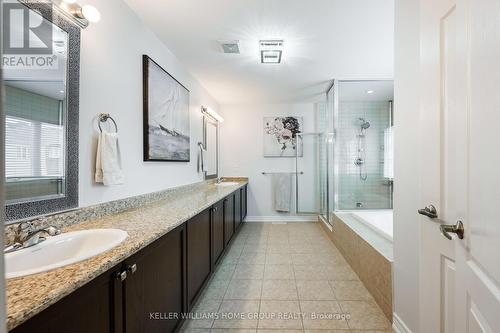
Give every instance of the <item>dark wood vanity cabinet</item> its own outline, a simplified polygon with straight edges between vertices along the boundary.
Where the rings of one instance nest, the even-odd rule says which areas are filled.
[[[135,255],[126,260],[124,266],[128,276],[123,282],[124,328],[123,333],[154,333],[173,332],[181,323],[181,315],[186,310],[185,297],[183,293],[185,289],[184,280],[186,263],[185,259],[186,233],[186,227],[182,225],[167,234]]]
[[[224,231],[225,229],[224,237],[225,245],[228,245],[233,236],[234,232],[234,194],[231,194],[223,200],[224,204]]]
[[[246,185],[240,189],[241,193],[241,209],[242,221],[246,218],[247,214],[247,196],[248,192],[247,189],[247,185]]]
[[[121,312],[121,301],[115,303],[114,290],[121,294],[121,282],[115,278],[119,271],[119,267],[116,267],[93,280],[40,313],[11,331],[15,333],[62,333],[68,332],[77,333],[100,332],[104,333],[121,332],[121,315],[116,316],[115,313]]]
[[[212,265],[215,265],[221,257],[225,247],[224,230],[224,199],[214,205],[211,209],[212,231],[212,237],[213,235],[212,244]]]
[[[241,224],[242,220],[242,206],[241,201],[242,197],[241,193],[241,189],[240,189],[236,191],[234,195],[235,207],[234,212],[235,210],[235,220],[234,227],[235,231],[238,230]]]
[[[187,234],[187,285],[188,309],[191,309],[204,284],[207,280],[211,272],[211,261],[212,257],[211,238],[211,221],[210,217],[211,213],[210,209],[205,210],[186,222]]]
[[[121,263],[75,291],[10,332],[17,333],[90,333],[170,333],[178,331],[183,321],[183,314],[191,309],[224,252],[240,225],[246,213],[246,187],[236,191],[155,241]]]

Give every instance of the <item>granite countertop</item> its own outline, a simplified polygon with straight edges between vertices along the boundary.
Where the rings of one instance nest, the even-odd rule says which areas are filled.
[[[188,191],[179,191],[179,194],[135,209],[100,218],[63,228],[62,232],[101,228],[116,228],[128,232],[128,238],[118,246],[105,253],[75,264],[70,265],[51,271],[23,277],[6,280],[7,290],[7,329],[11,330],[98,276],[105,272],[202,211],[248,183],[247,179],[230,179],[238,181],[238,185],[223,187],[205,183],[193,187]]]

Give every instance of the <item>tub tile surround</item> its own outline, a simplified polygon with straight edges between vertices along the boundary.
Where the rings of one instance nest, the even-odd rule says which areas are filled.
[[[350,266],[322,228],[318,222],[278,224],[263,223],[246,223],[241,230],[228,250],[195,307],[194,318],[186,321],[182,328],[181,333],[209,332],[214,333],[246,332],[263,333],[293,332],[297,333],[304,332],[392,332],[388,319]],[[316,252],[315,257],[322,256],[327,259],[305,263],[301,260],[278,264],[266,261],[261,265],[247,265],[243,250],[249,244],[254,244],[258,239],[260,248],[265,257],[273,257],[278,246],[281,254],[288,254],[294,258],[294,248],[310,245],[322,244],[323,248],[321,254]],[[238,275],[238,267],[244,267],[249,274],[246,278]],[[301,258],[310,258],[312,254],[301,254]],[[242,315],[238,318],[228,318],[235,313]],[[204,320],[216,314],[215,320]],[[343,314],[351,316],[346,318]],[[319,317],[325,315],[331,317]]]
[[[63,232],[100,228],[116,228],[128,232],[128,238],[121,244],[107,252],[87,260],[51,271],[24,277],[10,279],[6,280],[7,302],[7,328],[10,330],[32,317],[101,274],[105,272],[202,211],[248,183],[247,178],[232,179],[240,184],[227,187],[219,187],[210,182],[203,182],[164,191],[81,209],[50,217],[36,223],[44,225],[53,224],[61,227]],[[16,225],[12,225],[7,228],[13,229]],[[222,272],[218,277],[225,277]]]
[[[322,227],[358,276],[375,301],[382,310],[387,318],[392,322],[392,267],[393,259],[392,244],[387,240],[348,214],[339,213],[333,219],[333,226],[331,231],[321,222]],[[343,292],[350,292],[346,290],[353,286],[344,286]]]

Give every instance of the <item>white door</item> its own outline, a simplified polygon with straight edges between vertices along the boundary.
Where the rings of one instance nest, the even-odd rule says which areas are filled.
[[[500,0],[421,0],[421,120],[422,139],[420,184],[422,205],[434,204],[438,218],[422,217],[420,296],[421,332],[500,332],[500,216],[497,212],[500,202],[500,127],[495,127],[500,121],[500,20]],[[458,221],[462,222],[465,230],[463,240],[451,232],[452,240],[445,238],[439,230],[442,225],[454,226]]]

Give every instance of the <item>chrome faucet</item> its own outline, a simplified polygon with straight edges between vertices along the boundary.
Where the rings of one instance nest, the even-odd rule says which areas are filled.
[[[19,224],[15,234],[14,241],[13,245],[9,246],[5,248],[4,253],[8,253],[33,246],[42,242],[46,240],[46,237],[41,236],[41,234],[45,234],[48,236],[53,236],[61,234],[61,230],[53,226],[35,229],[31,222],[23,222]]]

